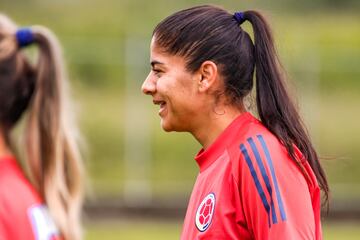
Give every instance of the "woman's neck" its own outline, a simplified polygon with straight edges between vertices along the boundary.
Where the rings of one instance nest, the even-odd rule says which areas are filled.
[[[207,119],[204,119],[203,124],[195,130],[191,132],[192,134],[203,147],[203,149],[207,149],[216,139],[230,124],[237,117],[245,112],[245,110],[241,110],[230,106],[225,106],[225,107],[214,110]]]

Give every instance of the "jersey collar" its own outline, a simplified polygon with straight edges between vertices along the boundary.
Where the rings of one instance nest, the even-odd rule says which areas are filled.
[[[233,141],[238,129],[240,129],[243,125],[245,123],[254,118],[249,112],[245,112],[239,116],[234,119],[216,139],[207,149],[201,149],[195,157],[195,159],[198,164],[200,168],[200,172],[204,171],[208,167],[220,157],[224,152],[229,144]]]

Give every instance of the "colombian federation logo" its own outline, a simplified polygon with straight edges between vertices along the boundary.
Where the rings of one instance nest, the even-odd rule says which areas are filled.
[[[206,231],[209,227],[211,223],[214,214],[215,202],[215,197],[214,193],[209,193],[203,200],[199,206],[196,213],[195,223],[198,230],[202,232]]]

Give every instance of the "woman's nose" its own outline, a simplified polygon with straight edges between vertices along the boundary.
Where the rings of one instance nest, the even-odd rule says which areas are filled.
[[[156,89],[156,84],[152,77],[151,78],[151,73],[149,73],[149,74],[145,80],[144,81],[141,88],[143,93],[147,95],[153,95],[151,94],[155,93]]]

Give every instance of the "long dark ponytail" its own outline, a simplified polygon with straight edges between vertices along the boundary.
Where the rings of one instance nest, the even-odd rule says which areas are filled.
[[[253,87],[253,76],[255,70],[256,86],[256,97],[257,107],[260,119],[267,128],[283,143],[292,159],[302,167],[296,158],[294,145],[298,147],[304,157],[309,163],[318,181],[320,187],[324,193],[324,203],[328,204],[329,189],[325,174],[313,145],[296,108],[288,94],[285,85],[285,77],[276,53],[270,28],[263,16],[258,11],[248,11],[234,15],[219,7],[204,5],[183,10],[169,16],[157,25],[153,32],[156,44],[169,54],[181,56],[186,59],[186,66],[189,71],[195,72],[205,60],[211,60],[220,66],[220,74],[223,76],[226,96],[233,105],[243,104],[244,97],[248,95]],[[249,35],[240,25],[246,19],[252,24],[254,33],[254,45]]]
[[[329,189],[325,173],[321,165],[317,154],[312,144],[308,133],[291,98],[289,97],[288,92],[285,86],[285,78],[274,45],[274,43],[270,28],[264,17],[256,11],[245,11],[243,17],[252,24],[254,35],[254,46],[256,85],[256,100],[258,113],[262,122],[271,132],[277,136],[284,145],[292,158],[296,160],[294,149],[294,145],[296,145],[309,163],[317,178],[318,182],[324,193],[325,203],[328,204]]]

